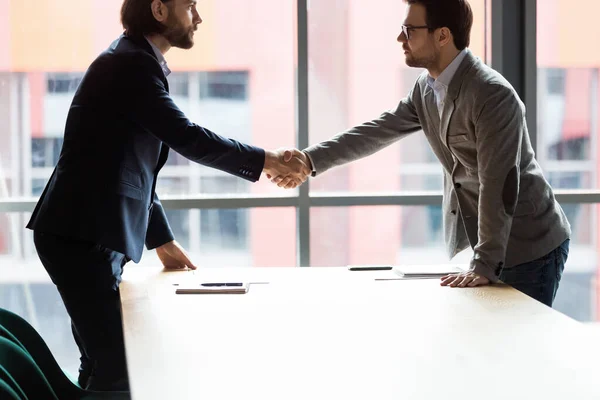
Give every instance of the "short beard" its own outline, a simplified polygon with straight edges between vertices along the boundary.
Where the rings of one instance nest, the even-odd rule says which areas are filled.
[[[410,57],[412,54],[410,53],[406,60],[407,66],[417,68],[423,68],[427,69],[434,68],[437,64],[440,57],[440,50],[436,49],[433,43],[428,43],[426,47],[421,50],[426,52],[428,49],[429,54],[425,56],[417,57]]]
[[[417,68],[423,68],[428,69],[436,65],[439,55],[435,53],[427,57],[422,57],[418,58],[412,57],[407,57],[406,62],[407,66]]]
[[[170,15],[167,20],[166,28],[162,35],[165,37],[171,46],[184,49],[189,49],[193,47],[194,43],[192,36],[190,34],[193,29],[187,29],[182,26]]]

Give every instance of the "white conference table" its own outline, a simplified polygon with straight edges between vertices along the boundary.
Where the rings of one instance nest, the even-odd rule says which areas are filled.
[[[204,268],[194,272],[165,272],[158,268],[130,267],[125,270],[121,287],[123,320],[131,390],[134,400],[171,399],[258,399],[262,400],[323,399],[419,400],[424,399],[544,399],[600,399],[600,337],[596,331],[555,311],[504,285],[464,289],[440,287],[438,279],[375,281],[375,277],[393,277],[392,271],[351,272],[344,268]],[[247,294],[176,295],[174,283],[183,283],[187,280],[270,282],[266,284],[252,284]]]

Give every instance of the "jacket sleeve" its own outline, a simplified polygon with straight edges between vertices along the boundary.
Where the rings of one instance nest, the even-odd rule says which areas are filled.
[[[153,204],[152,202],[150,218],[145,240],[147,249],[151,250],[175,239],[167,219],[166,214],[156,193],[154,193]]]
[[[406,98],[402,99],[396,108],[385,112],[375,119],[352,128],[335,136],[330,139],[309,147],[305,151],[311,161],[313,168],[313,175],[321,174],[331,168],[345,164],[370,155],[381,150],[409,134],[421,130],[421,125],[413,101],[413,92],[419,89],[418,82]]]
[[[175,151],[192,161],[206,166],[211,167],[253,182],[259,179],[264,165],[265,153],[263,149],[223,137],[190,121],[171,99],[163,81],[163,75],[158,65],[150,55],[142,55],[138,53],[129,56],[129,61],[124,63],[124,73],[127,94],[123,100],[122,108],[127,117],[163,142]]]
[[[475,124],[479,188],[478,213],[478,242],[474,248],[474,254],[471,264],[471,270],[495,283],[505,262],[506,250],[519,193],[521,148],[526,121],[524,107],[510,87],[498,84],[492,86],[493,91],[487,92],[486,98],[481,104]]]

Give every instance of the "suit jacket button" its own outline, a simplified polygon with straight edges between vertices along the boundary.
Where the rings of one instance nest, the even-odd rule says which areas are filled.
[[[451,212],[449,212],[453,215],[456,215],[456,210],[451,210]]]
[[[456,188],[454,189],[460,189],[462,185],[459,183],[455,183],[454,187]]]

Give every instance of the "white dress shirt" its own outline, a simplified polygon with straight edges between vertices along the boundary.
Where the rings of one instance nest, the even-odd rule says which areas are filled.
[[[437,79],[435,79],[428,75],[427,81],[427,85],[431,87],[434,92],[439,115],[441,119],[447,93],[448,87],[458,68],[468,51],[465,47],[444,70]]]
[[[166,60],[160,50],[156,47],[152,41],[150,41],[146,36],[146,39],[151,46],[163,71],[165,75],[165,77],[168,77],[171,72],[172,71],[168,68]]]

